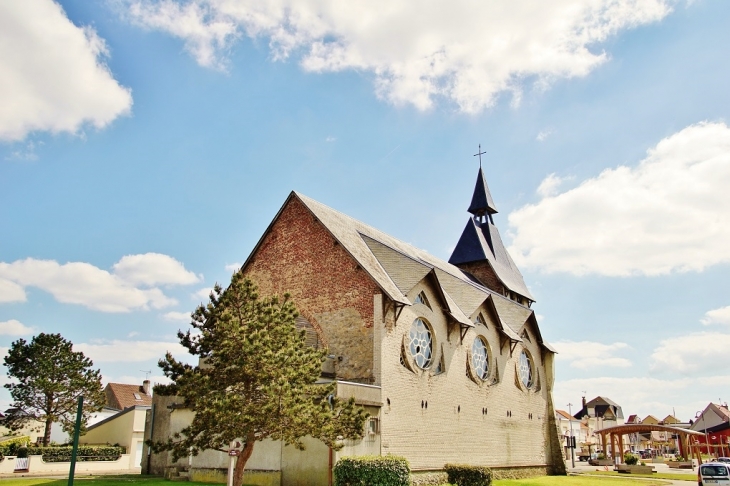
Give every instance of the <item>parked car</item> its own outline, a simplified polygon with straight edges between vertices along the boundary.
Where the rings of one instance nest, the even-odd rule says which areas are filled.
[[[723,486],[721,485],[730,486],[730,472],[727,464],[719,462],[711,462],[701,465],[698,469],[698,486]]]
[[[716,462],[729,463],[730,463],[730,457],[721,457],[717,458]]]

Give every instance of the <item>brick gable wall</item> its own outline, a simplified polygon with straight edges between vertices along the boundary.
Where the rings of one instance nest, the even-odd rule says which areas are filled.
[[[382,292],[370,277],[301,202],[294,195],[284,207],[244,269],[245,274],[258,284],[261,295],[290,293],[301,315],[307,319],[318,332],[322,341],[335,356],[336,373],[339,379],[367,382],[373,382],[373,296]]]

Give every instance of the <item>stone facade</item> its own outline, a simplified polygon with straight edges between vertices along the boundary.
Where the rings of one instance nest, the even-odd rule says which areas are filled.
[[[484,286],[474,283],[462,270],[298,194],[291,194],[241,269],[258,284],[261,295],[289,293],[301,315],[312,325],[332,359],[339,397],[353,397],[372,414],[362,440],[347,442],[342,450],[333,452],[314,440],[305,452],[290,451],[278,443],[258,443],[248,464],[251,484],[270,484],[278,480],[283,485],[327,484],[331,480],[330,467],[342,456],[367,454],[404,456],[424,481],[447,463],[463,463],[493,467],[496,477],[522,477],[549,473],[565,474],[552,399],[554,377],[553,350],[543,341],[528,298],[516,301],[503,295],[509,292],[488,262],[458,265],[481,280]],[[186,465],[196,477],[219,477],[229,458],[211,451],[189,459]],[[430,331],[430,362],[417,364],[409,341],[412,324],[420,318]],[[172,417],[179,410],[165,412],[160,401],[155,424],[155,438],[179,429]],[[487,373],[478,377],[471,353],[476,339],[487,347]],[[532,381],[526,386],[520,374],[520,358],[524,351],[532,364]],[[155,472],[169,465],[169,458],[153,458],[150,464]],[[521,283],[521,275],[516,271],[505,281]],[[527,293],[522,282],[518,298]],[[429,303],[419,303],[419,294]]]

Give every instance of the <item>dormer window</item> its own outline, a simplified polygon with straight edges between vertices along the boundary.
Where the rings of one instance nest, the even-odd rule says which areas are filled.
[[[431,309],[430,303],[429,302],[424,292],[422,290],[416,297],[414,303],[424,305]]]

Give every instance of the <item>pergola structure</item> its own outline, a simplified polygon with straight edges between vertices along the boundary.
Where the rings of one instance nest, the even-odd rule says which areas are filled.
[[[623,436],[625,435],[652,432],[657,431],[668,432],[672,434],[676,434],[680,440],[680,451],[691,451],[694,445],[690,441],[689,436],[703,436],[703,433],[682,428],[663,425],[645,424],[626,424],[597,430],[593,433],[600,435],[604,454],[607,454],[607,435],[611,446],[612,456],[616,464],[623,464],[623,453],[624,449]],[[696,453],[700,465],[702,462],[698,450]],[[614,453],[619,450],[619,454]]]

